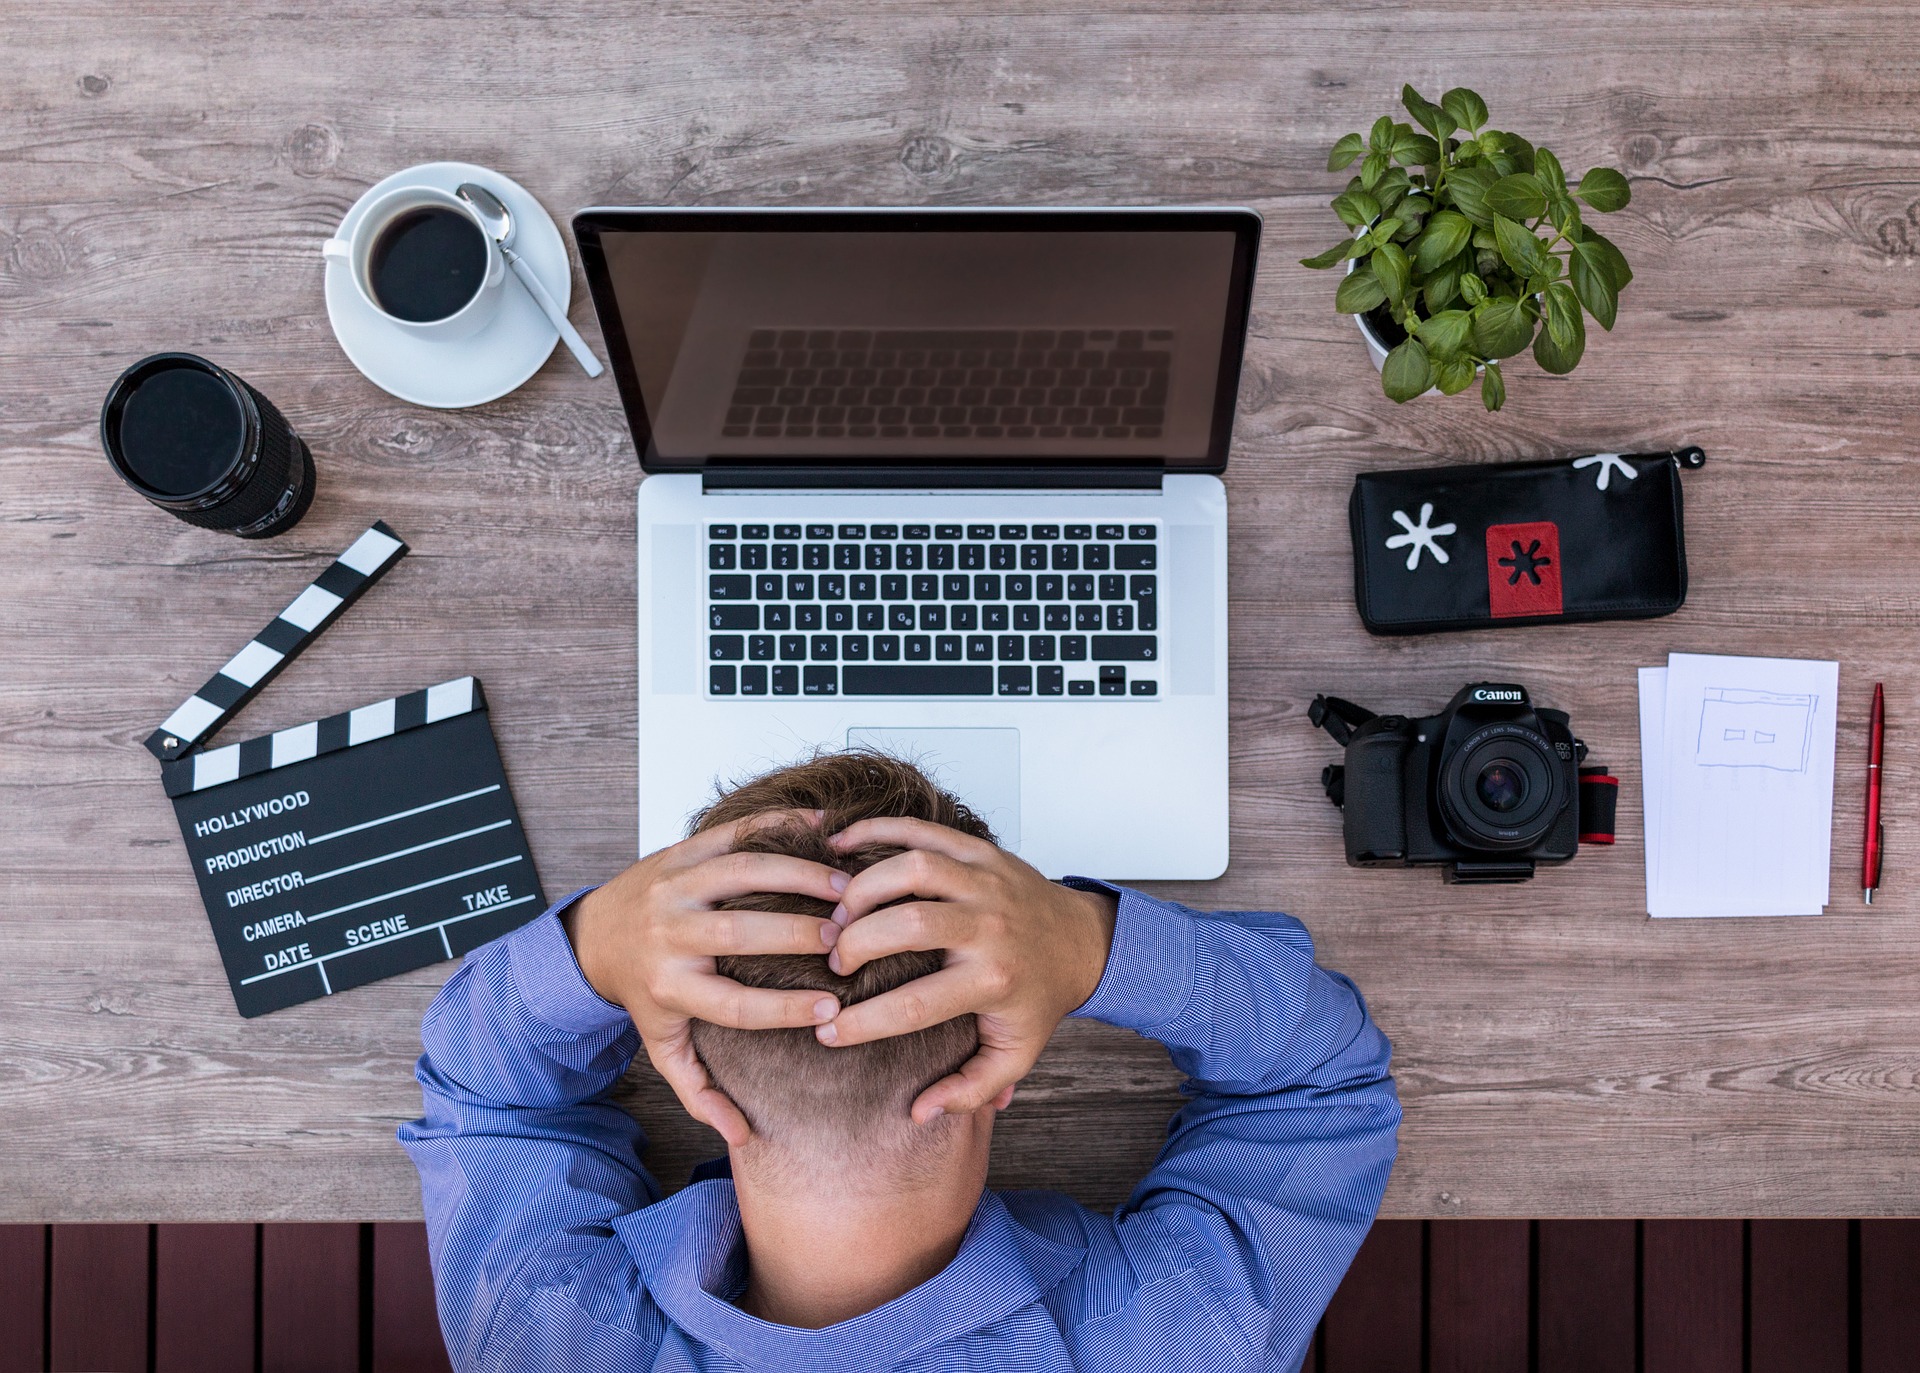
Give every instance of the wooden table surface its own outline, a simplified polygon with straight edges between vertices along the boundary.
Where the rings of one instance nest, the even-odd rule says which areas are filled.
[[[1234,858],[1224,880],[1166,889],[1199,907],[1278,907],[1301,915],[1392,1036],[1407,1121],[1385,1211],[1392,1216],[1869,1215],[1913,1213],[1920,1113],[1920,788],[1903,724],[1920,705],[1920,338],[1920,48],[1906,7],[1527,5],[1100,6],[1048,16],[1009,0],[571,5],[547,19],[490,0],[408,17],[364,0],[267,12],[191,0],[144,6],[9,4],[0,13],[0,1147],[0,1220],[417,1217],[416,1177],[391,1135],[416,1110],[417,1023],[450,964],[248,1022],[237,1017],[144,735],[375,516],[390,520],[416,552],[232,726],[242,739],[470,671],[485,679],[504,756],[550,894],[609,875],[635,853],[634,455],[610,378],[589,382],[561,351],[517,394],[471,411],[436,412],[396,401],[355,372],[327,328],[318,245],[365,186],[415,161],[471,159],[520,179],[560,220],[584,204],[1251,204],[1267,222],[1231,470]],[[1326,147],[1393,107],[1400,83],[1478,88],[1503,126],[1553,146],[1569,167],[1622,166],[1634,201],[1606,225],[1637,270],[1616,326],[1566,380],[1512,367],[1508,410],[1488,419],[1474,398],[1387,403],[1325,275],[1294,264],[1336,239]],[[1353,614],[1344,505],[1362,469],[1683,444],[1712,455],[1686,482],[1693,591],[1683,613],[1660,621],[1375,641]],[[1832,908],[1824,918],[1649,923],[1644,913],[1634,669],[1673,650],[1836,656],[1843,663]],[[1513,677],[1564,709],[1622,779],[1621,842],[1512,890],[1447,889],[1434,872],[1351,872],[1317,777],[1334,750],[1303,718],[1316,690],[1401,709],[1436,709],[1465,680]],[[95,415],[106,385],[131,359],[166,348],[204,352],[262,388],[316,452],[320,496],[296,532],[257,544],[187,528],[122,489],[100,454]],[[1163,1053],[1124,1032],[1068,1024],[1001,1125],[994,1180],[1112,1203],[1146,1167],[1177,1096]],[[1866,704],[1876,678],[1890,697],[1887,891],[1869,912],[1856,896]],[[715,1146],[647,1075],[628,1082],[670,1185]],[[579,280],[572,317],[598,342]]]

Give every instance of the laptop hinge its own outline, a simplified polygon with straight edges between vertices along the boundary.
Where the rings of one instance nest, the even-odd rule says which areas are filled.
[[[711,461],[702,472],[703,491],[758,489],[1076,489],[1161,490],[1165,467],[1159,459],[1131,463],[1092,463],[972,462],[952,465],[844,464],[785,463],[776,465]]]

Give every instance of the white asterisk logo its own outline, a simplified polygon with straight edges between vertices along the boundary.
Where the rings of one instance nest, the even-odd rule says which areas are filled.
[[[1618,453],[1602,453],[1576,459],[1572,463],[1573,468],[1578,470],[1597,465],[1599,469],[1595,488],[1601,492],[1607,491],[1612,473],[1617,470],[1629,481],[1637,480],[1637,471]]]
[[[1385,547],[1392,549],[1411,546],[1406,565],[1409,571],[1415,570],[1422,550],[1430,552],[1437,564],[1449,563],[1449,554],[1436,543],[1437,538],[1452,535],[1457,528],[1453,522],[1430,528],[1429,521],[1433,513],[1433,504],[1423,503],[1417,525],[1403,510],[1392,511],[1392,518],[1407,532],[1386,538]]]

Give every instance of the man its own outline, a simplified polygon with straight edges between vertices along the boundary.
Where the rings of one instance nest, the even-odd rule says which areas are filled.
[[[1376,1211],[1394,1155],[1398,1113],[1385,1043],[1350,982],[1315,966],[1306,930],[1281,914],[1197,912],[1095,881],[1054,884],[994,845],[985,825],[905,762],[856,752],[819,758],[737,787],[697,820],[692,836],[468,957],[427,1014],[419,1072],[426,1114],[399,1134],[420,1170],[443,1327],[459,1369],[1293,1369]],[[1190,1081],[1156,1165],[1116,1214],[1099,1216],[1059,1194],[984,1191],[993,1122],[1064,1016],[1093,1017],[1161,1040]],[[642,1130],[606,1097],[641,1045],[685,1106],[726,1138],[728,1164],[669,1198],[641,1165]]]

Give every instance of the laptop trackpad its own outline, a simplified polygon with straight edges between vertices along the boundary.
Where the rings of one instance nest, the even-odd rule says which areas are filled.
[[[1020,779],[1019,730],[1015,728],[917,728],[851,727],[847,733],[847,746],[874,749],[913,763],[975,811],[990,826],[1003,847],[1017,854],[1020,844]]]

